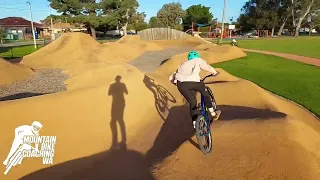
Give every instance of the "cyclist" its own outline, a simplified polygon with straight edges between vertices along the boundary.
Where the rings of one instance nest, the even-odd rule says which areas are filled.
[[[41,123],[37,121],[35,121],[30,125],[24,125],[20,126],[15,129],[15,137],[11,148],[7,157],[3,162],[4,165],[7,165],[8,162],[11,157],[20,146],[24,144],[23,140],[23,136],[29,135],[32,136],[38,136],[39,134],[40,129],[43,127]],[[38,149],[38,144],[36,144],[36,149]],[[17,163],[21,164],[22,158],[20,162]]]
[[[212,119],[217,120],[221,113],[221,111],[213,108],[210,96],[206,89],[204,84],[201,80],[199,74],[201,70],[205,70],[215,75],[219,73],[205,61],[200,56],[197,51],[192,51],[188,53],[188,60],[182,63],[178,68],[169,78],[170,81],[177,85],[179,91],[184,97],[188,101],[190,108],[190,114],[192,118],[194,128],[195,128],[195,124],[198,113],[197,112],[197,101],[195,95],[192,91],[197,91],[201,93],[204,98],[204,102],[206,106],[210,112],[212,117],[209,117],[211,124]]]

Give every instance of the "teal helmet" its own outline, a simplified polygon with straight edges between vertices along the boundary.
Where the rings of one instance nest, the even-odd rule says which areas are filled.
[[[188,60],[191,60],[195,58],[200,58],[200,54],[199,56],[198,52],[194,51],[190,51],[192,52],[189,52],[188,56]]]

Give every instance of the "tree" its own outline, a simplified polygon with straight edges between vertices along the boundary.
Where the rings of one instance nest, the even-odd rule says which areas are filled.
[[[0,27],[0,43],[3,44],[3,41],[6,36],[6,33],[4,29]]]
[[[48,16],[45,19],[40,21],[40,22],[44,24],[49,25],[51,24],[51,17],[52,19],[53,24],[57,23],[61,22],[60,23],[64,22],[71,23],[76,23],[75,18],[69,15],[54,15],[52,14]]]
[[[62,15],[68,15],[76,18],[76,21],[84,23],[90,31],[92,35],[93,38],[96,39],[96,35],[95,28],[96,28],[100,25],[101,19],[101,9],[99,8],[99,4],[94,0],[48,0],[50,3],[50,7],[57,10],[58,13],[62,13]]]
[[[278,11],[279,21],[280,25],[281,23],[279,30],[277,34],[279,36],[281,35],[286,24],[288,20],[291,15],[291,9],[292,5],[291,4],[291,0],[281,0],[280,3],[280,7]]]
[[[299,36],[299,32],[303,21],[309,13],[320,8],[320,4],[319,0],[291,0],[292,5],[291,10],[292,15],[293,25],[295,29],[294,37],[298,37]]]
[[[201,24],[209,24],[212,20],[213,16],[211,12],[210,14],[210,7],[207,7],[200,4],[196,5],[193,5],[186,9],[186,14],[184,18],[183,19],[183,23],[184,25],[189,26],[194,22]]]
[[[140,13],[141,12],[136,12],[129,20],[128,28],[135,29],[133,30],[139,31],[145,29],[149,28],[148,27],[147,23],[144,21],[146,16],[146,14],[144,12]]]
[[[137,1],[135,0],[102,0],[101,4],[105,15],[110,17],[118,19],[118,26],[120,26],[124,33],[124,35],[127,35],[127,28],[130,18],[132,18],[134,16],[139,5]]]
[[[148,24],[149,28],[152,28],[161,27],[159,24],[158,19],[155,15],[154,17],[151,17]]]
[[[309,30],[309,35],[311,35],[313,29],[318,28],[316,27],[320,27],[320,10],[315,10],[311,12],[307,15],[306,25],[307,23]]]
[[[173,27],[171,28],[182,30],[181,22],[183,17],[185,16],[185,12],[182,8],[182,5],[179,3],[167,3],[169,4],[164,4],[157,14],[158,24],[162,27]]]
[[[270,1],[266,1],[264,7],[264,11],[268,12],[267,13],[267,16],[269,20],[270,21],[266,24],[268,28],[271,28],[271,36],[275,35],[274,34],[275,29],[278,25],[279,24],[280,14],[279,14],[281,7],[281,0],[268,0]]]
[[[241,9],[241,13],[239,18],[238,19],[239,25],[244,28],[247,29],[253,28],[257,30],[260,29],[270,28],[272,23],[270,23],[270,11],[267,10],[267,0],[251,0],[247,2],[246,2],[242,8]]]

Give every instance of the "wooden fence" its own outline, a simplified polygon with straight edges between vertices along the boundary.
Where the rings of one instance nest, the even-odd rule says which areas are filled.
[[[138,34],[142,40],[156,40],[173,39],[181,39],[185,38],[189,36],[191,36],[186,33],[178,30],[177,30],[169,28],[149,28],[151,29],[146,29],[138,32]]]

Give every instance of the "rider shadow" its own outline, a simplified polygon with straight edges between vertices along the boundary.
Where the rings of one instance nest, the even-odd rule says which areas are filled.
[[[112,133],[112,144],[111,149],[115,149],[118,145],[125,146],[126,146],[126,131],[124,119],[125,99],[125,93],[127,96],[128,92],[127,88],[125,84],[121,82],[121,76],[117,75],[119,76],[116,76],[115,81],[114,83],[110,85],[108,92],[108,96],[112,96],[111,117],[110,126]],[[118,138],[117,140],[118,134],[117,123],[119,123],[121,132],[121,136],[122,140],[120,144],[118,142]]]
[[[22,180],[58,180],[56,179],[76,180],[83,179],[90,180],[103,179],[101,178],[112,179],[137,180],[143,179],[150,180],[155,180],[152,173],[149,169],[148,163],[145,162],[144,155],[138,152],[133,150],[129,150],[122,146],[120,149],[112,151],[107,151],[89,156],[77,159],[75,159],[33,172],[19,179]]]

